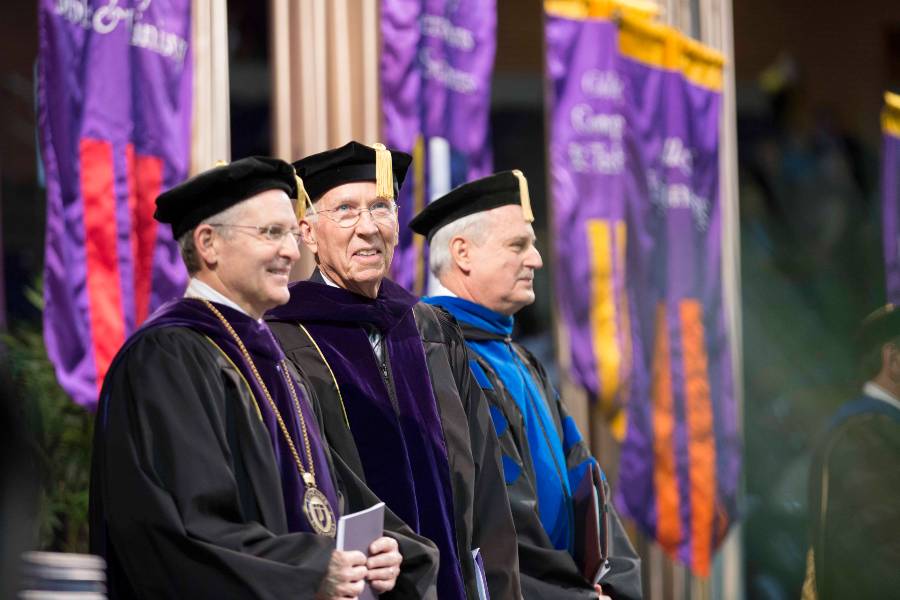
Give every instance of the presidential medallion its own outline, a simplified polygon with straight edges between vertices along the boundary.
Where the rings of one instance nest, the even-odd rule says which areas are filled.
[[[334,513],[325,495],[316,488],[310,486],[306,491],[303,501],[303,510],[312,528],[316,534],[330,537],[334,537],[336,533],[336,525]]]

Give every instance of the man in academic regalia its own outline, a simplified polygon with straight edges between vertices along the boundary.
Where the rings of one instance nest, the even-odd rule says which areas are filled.
[[[467,366],[464,343],[457,327],[444,312],[420,303],[418,299],[387,278],[399,231],[395,198],[411,160],[410,155],[352,142],[342,147],[305,158],[294,164],[311,200],[311,207],[300,223],[304,243],[314,253],[318,267],[310,280],[292,284],[290,302],[268,313],[271,327],[288,357],[310,378],[323,408],[325,434],[334,449],[386,504],[416,532],[432,540],[441,552],[437,592],[441,600],[478,599],[478,579],[483,573],[492,599],[520,598],[515,534],[502,477],[497,442],[484,399]]]
[[[526,179],[519,171],[507,171],[459,186],[430,204],[409,223],[412,230],[427,237],[430,243],[430,269],[441,285],[425,302],[448,310],[459,322],[469,350],[470,365],[489,402],[494,427],[500,441],[507,489],[517,532],[523,594],[526,600],[547,599],[608,597],[633,599],[641,597],[640,562],[611,504],[600,502],[601,514],[608,509],[607,518],[597,519],[590,506],[595,488],[599,499],[609,496],[607,482],[540,362],[521,345],[512,341],[514,314],[534,301],[533,276],[543,263],[535,244],[532,213]],[[598,553],[609,560],[599,564],[603,577],[595,587]]]
[[[864,384],[861,395],[841,407],[832,419],[814,453],[809,482],[809,506],[811,545],[804,597],[824,600],[900,598],[900,307],[889,304],[868,316],[861,326],[858,340]]]
[[[288,272],[299,255],[296,219],[291,200],[298,190],[292,166],[280,160],[252,157],[207,171],[158,197],[155,219],[171,225],[191,278],[185,297],[165,304],[124,344],[105,378],[98,409],[91,482],[91,550],[107,559],[110,598],[355,598],[367,581],[373,590],[407,598],[434,597],[437,554],[432,544],[408,530],[392,513],[384,516],[388,535],[374,540],[367,555],[335,550],[335,526],[340,515],[373,506],[378,500],[336,456],[333,460],[303,382],[282,353],[261,317],[265,311],[288,300]]]

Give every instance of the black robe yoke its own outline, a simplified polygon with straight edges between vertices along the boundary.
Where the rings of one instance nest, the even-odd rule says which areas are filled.
[[[424,349],[431,383],[437,403],[449,461],[456,528],[456,545],[460,556],[466,556],[473,548],[481,548],[491,600],[515,600],[521,597],[514,524],[508,507],[497,441],[486,402],[468,367],[465,343],[454,320],[445,311],[420,303],[412,307]],[[323,415],[325,436],[332,448],[359,477],[365,478],[363,466],[343,409],[339,390],[328,365],[314,343],[296,322],[270,321],[270,326],[286,355],[304,375],[313,387]],[[462,560],[462,568],[468,597],[476,600],[475,573],[471,560]],[[403,365],[393,365],[394,370]]]
[[[809,511],[815,571],[817,600],[870,599],[900,599],[900,410],[886,402],[865,395],[841,408],[815,450],[810,472],[809,489]]]
[[[522,473],[507,489],[517,533],[523,595],[526,600],[552,600],[568,598],[597,598],[591,584],[583,577],[569,552],[555,549],[540,520],[537,504],[536,474],[531,460],[524,420],[517,403],[507,390],[497,372],[473,350],[469,349],[469,360],[476,361],[492,384],[482,390],[490,404],[503,415],[509,426],[500,437],[501,453],[522,468]],[[609,521],[610,531],[610,570],[600,582],[604,592],[615,600],[636,600],[642,598],[640,559],[633,547],[611,502]],[[557,394],[540,362],[521,345],[510,341],[512,347],[537,383],[561,440],[565,438],[563,424],[570,414]],[[567,469],[572,469],[590,458],[590,450],[582,439],[565,452]],[[463,336],[474,341],[500,339],[495,335],[461,322]]]
[[[326,572],[335,540],[309,533],[289,533],[279,475],[269,434],[261,419],[246,381],[224,353],[204,335],[183,327],[160,327],[141,332],[114,364],[106,378],[98,411],[92,463],[90,510],[92,552],[107,557],[109,598],[312,598]],[[394,597],[415,598],[432,595],[437,562],[436,548],[386,512],[385,533],[398,539],[404,562]],[[371,506],[378,500],[336,456],[329,456],[342,514]]]

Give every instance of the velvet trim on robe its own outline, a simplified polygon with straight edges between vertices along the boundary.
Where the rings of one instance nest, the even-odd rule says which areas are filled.
[[[438,574],[438,593],[440,598],[465,598],[465,589],[456,542],[453,503],[447,449],[424,354],[412,309],[418,300],[390,280],[383,280],[377,298],[372,299],[314,281],[298,282],[292,285],[291,301],[268,314],[273,320],[302,322],[318,345],[338,381],[346,415],[362,462],[367,485],[402,519],[416,532],[432,540],[441,552],[441,568]],[[381,334],[385,363],[379,364],[363,325],[376,328]]]
[[[295,459],[284,437],[273,411],[249,365],[232,337],[219,320],[202,301],[191,298],[180,298],[161,306],[142,327],[141,332],[152,328],[172,326],[189,328],[207,337],[220,348],[240,371],[251,390],[271,440],[282,484],[282,490],[289,531],[313,531],[303,511],[303,500],[306,488],[298,470]],[[284,355],[266,324],[225,305],[215,304],[244,344],[275,403],[287,428],[305,469],[309,470],[308,458],[297,412],[282,369]],[[315,470],[316,486],[326,497],[333,510],[335,519],[340,517],[337,495],[315,416],[301,385],[288,373],[291,378],[305,423]]]

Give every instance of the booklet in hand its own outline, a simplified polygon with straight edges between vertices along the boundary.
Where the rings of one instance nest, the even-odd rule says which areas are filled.
[[[367,509],[351,514],[342,516],[338,521],[336,539],[336,549],[343,551],[359,551],[368,557],[369,553],[369,546],[377,539],[383,536],[384,526],[384,503],[380,502]],[[375,600],[376,596],[367,582],[362,593],[358,596],[359,600]]]
[[[607,491],[605,479],[596,463],[592,462],[591,466],[586,471],[574,493],[575,541],[573,556],[585,579],[596,584],[609,567],[607,562],[609,545]]]

